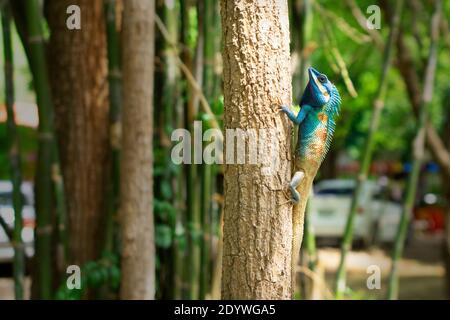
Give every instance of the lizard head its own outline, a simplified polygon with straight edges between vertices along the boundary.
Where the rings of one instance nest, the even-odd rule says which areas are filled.
[[[333,89],[334,85],[329,81],[325,74],[323,74],[311,67],[308,70],[309,77],[309,81],[305,89],[302,99],[301,104],[306,104],[310,105],[314,107],[320,107],[326,104],[330,99]]]

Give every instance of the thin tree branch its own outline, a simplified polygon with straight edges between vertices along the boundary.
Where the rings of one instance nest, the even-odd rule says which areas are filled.
[[[421,81],[417,72],[413,58],[404,40],[404,34],[401,28],[396,42],[397,50],[397,55],[395,64],[401,75],[405,84],[414,115],[418,118],[422,97]],[[429,150],[434,158],[441,168],[449,180],[450,178],[450,152],[446,148],[444,143],[432,124],[428,119],[426,126],[426,142]],[[386,9],[387,3],[384,1],[381,2],[383,8],[387,15],[391,15],[390,10]]]
[[[403,6],[403,0],[397,0],[393,14],[390,20],[390,27],[388,39],[384,47],[383,62],[382,69],[379,80],[376,94],[373,100],[371,121],[364,149],[360,162],[360,168],[356,182],[355,190],[353,194],[349,213],[347,219],[342,243],[340,260],[338,269],[336,273],[336,288],[335,293],[337,299],[342,299],[346,286],[345,276],[346,256],[351,246],[353,239],[353,231],[354,221],[358,205],[360,201],[362,189],[369,172],[373,156],[375,136],[378,129],[382,110],[384,107],[386,93],[388,84],[387,79],[393,55],[395,40],[398,34],[399,27]]]
[[[5,233],[11,241],[12,238],[13,240],[13,231],[8,225],[1,214],[0,215],[0,225],[3,229]]]
[[[358,94],[349,75],[348,69],[344,60],[338,48],[337,43],[332,30],[330,30],[328,25],[325,21],[323,14],[319,6],[314,2],[315,6],[321,15],[319,16],[322,20],[322,29],[324,32],[324,38],[327,42],[326,48],[327,46],[335,60],[339,70],[339,72],[346,86],[347,90],[352,97],[357,97]]]
[[[341,31],[351,39],[355,42],[360,44],[372,41],[372,38],[367,34],[360,31],[353,27],[344,19],[333,12],[321,6],[318,2],[314,2],[315,7],[321,14],[334,22],[339,29]]]
[[[423,85],[424,88],[420,103],[420,110],[417,125],[416,137],[413,142],[413,154],[412,169],[410,173],[405,193],[402,212],[396,235],[394,249],[392,253],[392,261],[391,270],[388,283],[388,299],[398,299],[399,286],[398,273],[398,263],[403,253],[405,239],[406,237],[408,224],[411,218],[415,200],[420,173],[421,166],[424,160],[425,134],[424,130],[428,116],[428,112],[432,99],[438,55],[439,32],[442,0],[435,0],[435,8],[431,19],[430,32],[430,44]]]
[[[441,30],[442,36],[444,43],[447,48],[450,48],[450,38],[449,23],[447,19],[442,19],[441,22]]]
[[[176,53],[176,61],[182,71],[185,75],[187,79],[198,96],[200,100],[200,104],[202,107],[205,113],[207,113],[210,118],[209,120],[212,127],[220,130],[220,126],[217,120],[215,115],[212,111],[210,106],[206,98],[203,93],[201,88],[190,71],[188,67],[184,64],[179,55],[179,50],[177,44],[171,41],[168,31],[164,24],[157,14],[155,17],[155,21],[157,26],[167,43],[169,45],[173,48]],[[221,139],[223,142],[223,136],[221,132]]]
[[[375,29],[371,29],[367,28],[367,19],[355,1],[356,0],[345,0],[347,6],[348,6],[356,20],[361,27],[362,28],[367,31],[367,32],[376,46],[380,51],[384,51],[384,43],[382,38],[379,32]]]
[[[322,290],[325,294],[327,298],[327,299],[332,300],[334,297],[331,291],[328,287],[324,279],[316,272],[306,267],[301,266],[297,266],[297,272],[298,272],[302,273],[308,277],[314,282],[318,283]]]

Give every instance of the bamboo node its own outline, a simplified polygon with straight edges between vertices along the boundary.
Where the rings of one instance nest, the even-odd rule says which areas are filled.
[[[28,38],[28,42],[31,44],[43,43],[44,42],[44,38],[40,35],[34,35],[36,36],[31,36]]]
[[[114,69],[109,70],[109,78],[113,79],[117,79],[118,80],[122,79],[122,74],[121,70],[117,68],[112,68]]]
[[[53,226],[51,225],[45,225],[47,226],[37,227],[36,227],[35,231],[37,235],[47,235],[51,234],[53,230]]]
[[[25,247],[25,246],[23,242],[21,241],[10,240],[12,241],[10,242],[12,247],[14,248],[12,249],[18,249],[18,250],[26,248]]]
[[[59,166],[57,164],[53,164],[52,167],[52,180],[56,183],[58,184],[62,182],[62,178],[60,173]]]
[[[38,140],[46,140],[48,141],[53,140],[54,136],[53,133],[49,132],[39,132],[38,135]]]
[[[374,105],[375,109],[382,110],[384,107],[384,101],[381,99],[376,99],[374,103]]]
[[[111,146],[115,149],[121,149],[122,127],[120,122],[115,122],[110,125],[110,142]]]

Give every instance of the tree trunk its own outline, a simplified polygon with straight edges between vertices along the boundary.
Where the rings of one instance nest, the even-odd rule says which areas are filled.
[[[108,158],[108,88],[105,25],[102,0],[47,0],[48,21],[51,32],[49,47],[49,60],[51,80],[54,97],[56,126],[59,138],[62,168],[65,184],[68,208],[70,248],[69,256],[70,262],[80,265],[89,260],[96,259],[98,255],[103,218],[105,211],[104,197],[106,193],[107,177],[109,173]],[[81,9],[81,30],[69,30],[66,25],[66,10],[69,5],[78,5]]]
[[[212,271],[213,273],[211,251],[212,245],[211,241],[213,234],[213,226],[216,222],[214,218],[218,214],[214,214],[213,197],[215,191],[217,165],[202,164],[201,171],[202,190],[201,195],[202,199],[201,203],[202,215],[202,254],[201,259],[200,300],[211,297]],[[220,92],[221,74],[218,76],[217,59],[217,55],[220,51],[220,43],[221,39],[220,32],[220,22],[218,18],[220,5],[218,0],[208,0],[204,2],[204,17],[203,21],[204,47],[203,86],[203,91],[210,103],[216,103]]]
[[[122,270],[121,299],[153,299],[155,294],[155,259],[153,213],[152,155],[153,95],[154,46],[154,19],[155,9],[153,0],[128,0],[124,2],[123,27],[123,130],[121,172],[121,212],[122,234]]]
[[[189,285],[188,292],[188,298],[192,300],[199,299],[200,288],[201,254],[201,238],[198,237],[201,233],[201,186],[200,167],[195,161],[187,167],[187,214],[188,236],[188,255],[187,264],[190,267],[185,269],[188,274],[188,281]],[[203,79],[204,45],[204,36],[203,32],[204,24],[203,12],[204,6],[204,0],[196,0],[197,18],[197,26],[198,34],[196,40],[195,52],[192,60],[191,71],[200,88],[202,87]],[[199,94],[193,89],[191,83],[187,88],[187,127],[189,128],[191,136],[194,136],[194,121],[197,120],[199,108]],[[188,18],[185,21],[187,27],[184,36],[188,36],[192,27],[192,21]],[[186,4],[184,14],[189,17],[190,6]],[[187,52],[186,54],[187,62],[191,58]],[[187,43],[187,41],[182,42]]]
[[[290,72],[288,11],[287,0],[253,2],[234,0],[221,0],[221,6],[223,37],[225,125],[226,130],[235,129],[254,130],[259,144],[258,151],[261,155],[258,159],[258,164],[232,164],[228,161],[225,166],[225,194],[223,252],[222,299],[289,299],[291,295],[292,219],[292,207],[288,202],[284,194],[291,177],[290,153],[291,141],[291,127],[278,111],[278,107],[281,102],[287,104],[291,104],[291,76]],[[263,172],[272,156],[280,162],[273,172]],[[234,153],[235,149],[229,151],[232,141],[225,137],[225,153]],[[249,149],[254,144],[247,143]],[[246,142],[251,138],[247,136]]]

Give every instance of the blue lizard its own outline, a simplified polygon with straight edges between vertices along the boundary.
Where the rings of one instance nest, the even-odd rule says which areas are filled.
[[[299,135],[295,155],[295,172],[289,186],[292,196],[292,202],[294,203],[293,214],[293,241],[292,248],[293,256],[291,264],[292,282],[292,290],[295,290],[295,281],[296,269],[303,233],[303,222],[306,205],[313,181],[322,162],[330,147],[335,127],[335,118],[339,113],[341,101],[339,93],[336,87],[330,82],[326,76],[313,68],[308,68],[309,80],[302,97],[300,104],[301,109],[296,116],[288,106],[283,105],[280,108],[288,117],[293,122],[299,126]]]

